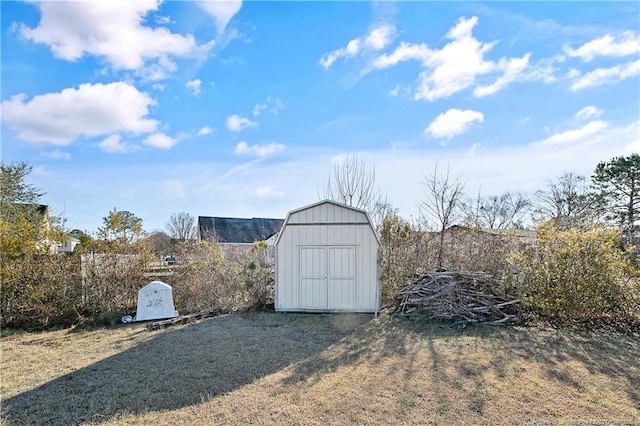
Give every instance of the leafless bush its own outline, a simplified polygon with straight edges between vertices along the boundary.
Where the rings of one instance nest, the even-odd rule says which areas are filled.
[[[268,305],[274,303],[275,293],[275,271],[268,252],[269,247],[265,241],[256,242],[252,248],[241,255],[239,266],[239,274],[240,288],[243,293],[245,303],[248,308],[264,308]]]
[[[437,246],[431,243],[434,238],[430,233],[424,231],[420,226],[406,221],[393,213],[384,219],[380,232],[381,242],[380,276],[382,288],[382,301],[385,306],[392,306],[397,304],[396,294],[399,288],[403,287],[409,278],[422,268],[431,266],[437,262]]]
[[[82,309],[82,292],[80,276],[80,262],[79,258],[61,254],[57,255],[34,255],[11,259],[2,259],[2,266],[0,274],[2,282],[1,302],[2,316],[1,326],[6,327],[43,328],[76,322]]]
[[[177,254],[180,264],[173,276],[169,277],[164,281],[173,286],[174,301],[177,310],[182,313],[189,313],[221,308],[229,309],[237,307],[240,303],[238,292],[237,265],[229,260],[224,251],[217,242],[207,242],[185,241],[178,247]]]
[[[510,266],[508,260],[508,254],[519,248],[522,244],[526,244],[526,239],[521,236],[520,231],[513,230],[498,233],[494,230],[484,230],[462,227],[455,227],[447,231],[444,240],[444,249],[443,266],[447,269],[452,269],[464,271],[482,271],[498,278],[510,274]]]
[[[138,290],[146,284],[147,279],[145,275],[147,256],[143,250],[126,254],[122,254],[116,251],[106,251],[99,253],[89,253],[81,255],[82,263],[82,299],[83,313],[89,322],[95,321],[99,322],[116,323],[122,315],[136,310]]]
[[[511,266],[507,258],[510,253],[528,242],[521,231],[491,231],[455,226],[441,232],[432,232],[424,230],[421,226],[408,222],[395,215],[390,215],[384,220],[380,235],[382,243],[380,265],[380,275],[382,286],[383,304],[388,305],[398,304],[394,296],[399,288],[403,287],[414,274],[444,268],[449,270],[470,271],[481,271],[500,279],[507,277],[511,274]]]

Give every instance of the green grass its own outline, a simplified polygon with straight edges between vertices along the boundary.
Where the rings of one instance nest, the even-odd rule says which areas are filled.
[[[197,323],[150,332],[142,325],[76,332],[65,330],[37,333],[15,333],[1,338],[1,363],[2,425],[47,424],[269,424],[572,424],[601,422],[640,423],[640,343],[638,337],[606,332],[557,331],[552,329],[467,327],[463,330],[440,329],[437,323],[423,323],[359,315],[315,315],[268,313],[245,313],[207,319]]]

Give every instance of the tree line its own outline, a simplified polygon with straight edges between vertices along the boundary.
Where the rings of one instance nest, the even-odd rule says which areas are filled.
[[[634,154],[599,163],[590,178],[567,172],[531,195],[512,192],[489,196],[467,196],[464,183],[451,176],[448,168],[438,165],[424,177],[424,193],[418,203],[420,215],[412,219],[402,218],[375,181],[375,169],[356,156],[349,156],[336,165],[323,191],[318,191],[319,198],[328,198],[369,212],[381,239],[380,274],[385,306],[392,308],[396,304],[395,293],[416,272],[427,269],[453,268],[488,272],[517,289],[531,313],[562,321],[634,323],[640,319],[640,287],[635,266],[640,182],[640,155]],[[145,232],[142,219],[131,212],[113,209],[102,219],[102,225],[93,233],[76,229],[65,232],[62,218],[51,217],[44,227],[40,203],[42,192],[27,182],[31,167],[26,163],[2,164],[0,170],[0,241],[2,326],[40,327],[77,323],[111,323],[135,309],[136,291],[153,278],[152,264],[165,255],[176,256],[182,264],[161,279],[174,287],[176,307],[184,313],[208,309],[262,306],[272,300],[274,284],[273,266],[266,261],[267,245],[258,243],[247,253],[227,253],[215,241],[199,242],[194,217],[185,212],[171,214],[164,231]],[[70,235],[81,241],[74,253],[61,254],[51,250],[52,243],[62,241]],[[537,230],[536,244],[514,237],[522,229]],[[569,297],[587,293],[590,298]]]
[[[454,224],[479,228],[498,229],[532,229],[550,219],[561,229],[586,229],[598,223],[622,229],[631,243],[638,228],[640,201],[640,154],[630,154],[599,163],[590,178],[570,172],[548,181],[545,187],[529,195],[518,192],[507,192],[503,194],[470,197],[465,192],[465,184],[450,175],[448,167],[444,169],[437,164],[432,172],[426,174],[423,184],[424,192],[422,199],[417,201],[420,215],[418,220],[427,227],[441,231]],[[385,192],[376,186],[375,169],[356,155],[352,155],[336,164],[320,198],[326,198],[367,211],[378,226],[394,209]]]

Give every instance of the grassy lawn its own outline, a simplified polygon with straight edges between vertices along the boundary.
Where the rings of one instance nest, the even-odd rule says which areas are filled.
[[[590,333],[534,328],[503,328],[469,327],[461,331],[439,328],[437,324],[358,315],[307,315],[272,313],[245,313],[212,318],[191,324],[150,332],[141,324],[105,330],[9,334],[1,339],[2,425],[145,424],[372,424],[544,424],[640,424],[640,338],[605,332]]]

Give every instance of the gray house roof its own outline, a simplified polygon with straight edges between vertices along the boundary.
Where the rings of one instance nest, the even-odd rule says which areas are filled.
[[[198,216],[198,229],[200,240],[208,240],[214,238],[219,242],[228,243],[253,243],[256,241],[266,240],[279,232],[284,221],[283,219],[256,218],[244,219],[246,218],[207,217],[203,216]]]

